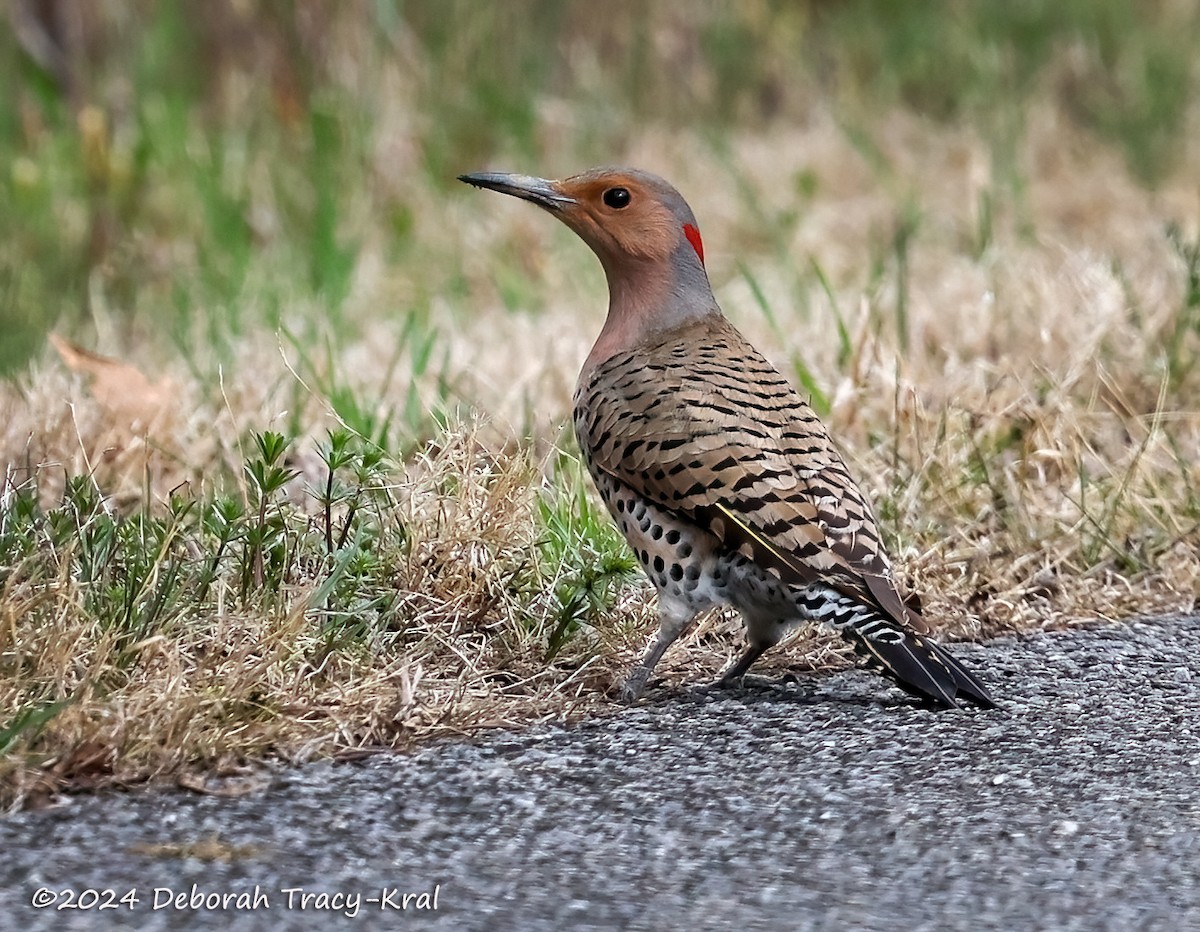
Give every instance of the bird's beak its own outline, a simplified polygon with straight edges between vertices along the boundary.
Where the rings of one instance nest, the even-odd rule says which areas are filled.
[[[527,200],[549,210],[557,211],[568,205],[576,203],[575,199],[563,193],[557,181],[517,174],[485,172],[458,175],[459,180],[477,187],[490,189]]]

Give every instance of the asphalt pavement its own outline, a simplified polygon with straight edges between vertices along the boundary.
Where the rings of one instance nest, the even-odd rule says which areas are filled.
[[[0,928],[67,929],[302,928],[520,930],[606,929],[1200,930],[1200,619],[1176,617],[953,647],[999,698],[999,710],[936,711],[919,705],[867,671],[752,683],[738,692],[651,691],[651,702],[567,727],[539,727],[346,764],[319,764],[283,772],[264,791],[234,800],[172,791],[108,792],[76,799],[64,807],[0,819]]]

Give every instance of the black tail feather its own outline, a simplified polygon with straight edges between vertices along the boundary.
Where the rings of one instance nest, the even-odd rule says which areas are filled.
[[[977,705],[984,708],[996,708],[996,702],[988,691],[978,679],[943,647],[930,641],[924,641],[941,663],[949,670],[960,695]]]
[[[848,627],[842,633],[855,644],[856,650],[906,691],[949,708],[959,708],[958,698],[962,698],[985,708],[995,708],[995,702],[984,686],[944,648],[922,636],[892,628],[879,636],[869,637]]]

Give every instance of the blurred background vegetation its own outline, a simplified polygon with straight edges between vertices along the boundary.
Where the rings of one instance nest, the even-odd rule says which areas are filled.
[[[154,340],[218,362],[248,325],[274,326],[304,340],[345,338],[366,313],[426,314],[436,296],[453,308],[468,288],[458,264],[439,240],[421,235],[432,208],[462,170],[505,167],[556,173],[614,160],[647,127],[696,129],[716,147],[729,132],[802,119],[814,106],[831,107],[846,126],[869,125],[870,115],[900,105],[939,121],[970,123],[1003,156],[1020,136],[1029,98],[1053,94],[1069,117],[1117,145],[1136,174],[1150,185],[1172,169],[1196,87],[1200,21],[1195,2],[1100,0],[905,3],[882,0],[744,0],[479,3],[472,0],[107,0],[8,0],[7,27],[0,33],[0,369],[10,375],[43,351],[51,327],[93,341],[97,333],[124,347]],[[396,298],[405,308],[354,305],[354,271],[368,242],[389,266],[413,270]]]

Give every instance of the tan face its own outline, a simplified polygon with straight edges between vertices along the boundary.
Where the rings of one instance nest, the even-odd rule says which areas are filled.
[[[591,173],[572,177],[556,183],[557,190],[571,201],[561,203],[554,212],[602,256],[627,256],[650,261],[663,260],[672,254],[685,234],[681,223],[653,190],[634,177],[615,172],[598,175]]]

